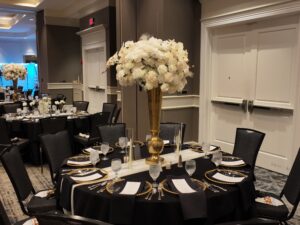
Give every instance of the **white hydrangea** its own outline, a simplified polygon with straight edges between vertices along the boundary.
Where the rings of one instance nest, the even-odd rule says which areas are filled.
[[[144,87],[145,90],[150,90],[154,88],[160,87],[163,92],[170,93],[181,92],[188,81],[185,79],[192,76],[188,62],[188,53],[181,42],[176,42],[173,40],[168,40],[164,41],[153,37],[148,37],[147,35],[143,35],[138,42],[129,41],[124,43],[120,50],[113,55],[107,62],[108,67],[116,65],[116,70],[117,72],[116,77],[122,87],[132,85],[137,82]]]

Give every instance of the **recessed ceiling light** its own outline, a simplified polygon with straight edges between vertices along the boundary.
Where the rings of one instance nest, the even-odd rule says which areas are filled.
[[[15,3],[15,5],[27,7],[36,7],[40,5],[40,3],[44,0],[22,0],[20,1]]]

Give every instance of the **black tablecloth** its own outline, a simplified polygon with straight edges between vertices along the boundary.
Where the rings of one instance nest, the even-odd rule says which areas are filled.
[[[26,153],[26,159],[30,162],[34,164],[40,164],[40,154],[39,150],[40,146],[39,142],[39,138],[41,134],[41,127],[39,121],[31,120],[8,120],[8,128],[10,133],[12,137],[16,137],[15,136],[29,139],[29,146]],[[73,136],[79,132],[77,126],[75,126],[75,123],[78,118],[72,118],[67,120],[67,129],[69,133],[72,145],[74,144],[73,143]],[[83,117],[85,117],[88,122],[88,117],[87,115]],[[72,147],[72,148],[75,152],[76,148],[73,146]]]
[[[134,215],[132,219],[132,224],[144,225],[177,224],[215,224],[213,223],[237,219],[244,219],[248,217],[253,213],[254,189],[252,178],[249,177],[246,181],[245,185],[222,185],[229,191],[223,192],[215,193],[207,189],[205,192],[207,203],[207,219],[202,219],[184,220],[178,196],[166,193],[160,202],[155,195],[150,201],[143,198],[145,197],[137,197],[135,202]],[[96,193],[100,189],[89,190],[88,185],[75,187],[74,196],[74,214],[107,222],[111,222],[110,214],[111,214],[110,208],[112,196],[106,192]],[[58,190],[61,190],[59,201],[59,205],[65,209],[71,211],[71,198],[70,200],[71,189],[74,182],[72,179],[65,175],[58,181]],[[208,159],[196,158],[197,168],[192,178],[203,179],[205,171],[215,168],[214,164]],[[157,181],[161,181],[169,175],[181,175],[186,174],[184,168],[178,168],[175,163],[170,171],[164,168]],[[152,181],[148,171],[126,176],[126,180],[135,181],[142,181],[146,180],[150,182]],[[108,161],[101,161],[98,166],[101,168],[109,166],[110,160]],[[116,151],[109,155],[110,158],[122,157],[123,155]],[[163,154],[174,150],[171,148],[165,148]],[[144,147],[142,154],[144,157],[148,154]],[[61,186],[61,180],[64,180]]]

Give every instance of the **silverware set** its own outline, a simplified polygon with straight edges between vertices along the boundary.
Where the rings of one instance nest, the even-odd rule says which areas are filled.
[[[204,184],[205,184],[208,189],[216,193],[221,191],[226,191],[224,192],[229,191],[225,188],[212,183],[207,182],[206,180],[202,180]]]
[[[88,187],[89,190],[94,190],[100,187],[103,187],[104,185],[104,189],[108,181],[107,179],[107,181],[103,181],[99,183],[94,184],[89,186]]]

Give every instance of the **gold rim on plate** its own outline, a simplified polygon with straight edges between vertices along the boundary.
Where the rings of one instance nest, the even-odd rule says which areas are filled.
[[[231,168],[238,167],[243,167],[247,165],[244,163],[243,164],[237,165],[228,165],[220,164],[220,166],[225,167],[231,167],[229,168],[233,167]],[[229,155],[225,156],[227,155],[221,157],[224,159],[225,158],[229,158],[236,159],[236,161],[241,160],[243,160],[241,158],[233,156],[227,156]]]
[[[99,171],[103,176],[101,178],[93,180],[85,181],[77,181],[73,180],[77,183],[80,183],[91,184],[99,182],[106,178],[107,178],[108,174],[107,171],[104,170],[99,168],[81,168],[79,169],[75,169],[67,173],[70,177],[71,176],[75,174],[79,174],[78,173],[80,174],[81,171],[88,171],[95,172]],[[88,175],[91,173],[86,174]]]
[[[166,187],[167,181],[167,179],[165,179],[159,183],[159,186],[161,186],[163,190],[171,194],[177,195],[180,193],[170,190],[170,189]],[[197,179],[191,178],[191,180],[192,182],[197,184],[197,186],[201,188],[204,192],[206,190],[207,186],[201,181]]]
[[[144,142],[136,140],[134,140],[133,143],[133,145],[138,144],[140,145],[140,147],[144,146]],[[120,146],[118,142],[115,143],[115,147],[121,148],[120,147]],[[128,145],[127,147],[129,147]]]
[[[140,193],[137,193],[136,196],[142,196],[147,194],[152,191],[152,184],[150,182],[146,181],[145,180],[145,184],[146,190]],[[112,181],[110,182],[106,185],[106,189],[108,193],[113,194],[113,186],[116,182],[117,183],[124,181],[124,179],[120,179],[116,181]]]
[[[78,156],[74,156],[69,158],[68,157],[67,164],[69,166],[71,166],[80,167],[92,165],[92,164],[87,155],[80,155]],[[81,164],[81,165],[74,163],[76,164],[70,163],[69,164],[68,160],[71,160],[76,161],[73,159],[77,159],[80,158],[85,158],[89,159],[86,161],[88,163],[85,164]],[[82,162],[86,162],[84,160],[80,162]],[[78,161],[79,163],[80,161]]]
[[[214,174],[218,172],[221,173],[223,172],[230,173],[237,175],[240,177],[242,177],[246,178],[247,176],[247,175],[237,171],[225,169],[212,169],[214,170],[209,170],[205,172],[205,178],[213,182],[221,184],[235,185],[236,184],[240,182],[230,182],[222,181],[211,177],[207,174],[213,173]],[[225,175],[224,173],[223,175]]]

